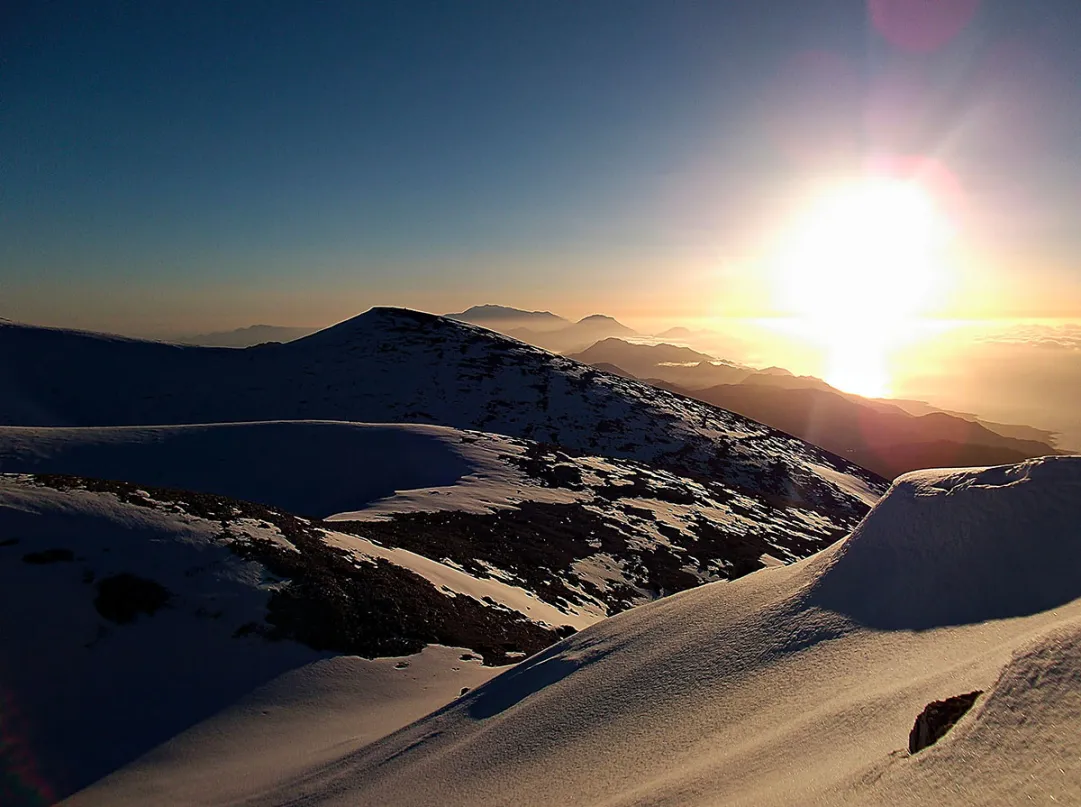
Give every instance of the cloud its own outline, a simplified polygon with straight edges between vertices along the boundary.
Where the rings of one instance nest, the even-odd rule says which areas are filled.
[[[1081,323],[1066,323],[1057,325],[1033,324],[1018,325],[982,336],[978,341],[987,344],[998,344],[1070,351],[1081,351]]]

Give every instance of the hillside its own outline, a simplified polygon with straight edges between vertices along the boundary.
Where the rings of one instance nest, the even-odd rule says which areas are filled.
[[[1076,803],[1081,799],[1081,589],[1076,524],[1081,518],[1081,458],[1059,457],[1006,467],[912,474],[898,481],[851,537],[804,562],[689,591],[608,619],[513,668],[412,725],[362,748],[349,747],[329,762],[324,755],[292,776],[248,780],[244,804],[411,805],[581,804],[872,805]],[[162,783],[179,783],[186,800],[220,803],[218,780],[200,779],[181,757],[152,766],[137,764],[78,796],[72,805],[137,805],[149,795],[169,796]],[[244,772],[251,756],[242,726],[232,736],[217,772]]]
[[[866,507],[846,489],[850,483],[881,485],[870,475],[800,441],[733,414],[634,381],[607,374],[480,328],[430,315],[398,309],[375,310],[295,342],[239,350],[189,347],[9,324],[0,325],[0,422],[15,425],[139,425],[318,419],[389,423],[428,423],[497,433],[560,446],[565,452],[634,460],[689,478],[717,481],[754,497],[814,511],[840,529],[852,526]]]
[[[751,368],[720,361],[711,356],[685,347],[666,344],[638,344],[615,338],[608,338],[595,343],[585,350],[569,355],[574,359],[593,366],[613,365],[641,379],[659,379],[692,390],[724,383],[739,383],[754,373]]]
[[[301,421],[166,427],[68,428],[0,427],[0,472],[73,475],[231,497],[283,510],[335,531],[347,532],[442,563],[446,559],[475,578],[513,584],[559,611],[552,620],[580,627],[628,607],[707,582],[738,577],[770,563],[791,562],[820,550],[845,533],[843,529],[809,509],[777,506],[768,495],[750,496],[716,481],[696,481],[627,460],[571,455],[529,441],[441,427]],[[874,486],[857,487],[851,479],[851,492],[867,506],[878,497]]]
[[[575,456],[519,439],[439,427],[306,421],[157,427],[0,428],[0,583],[13,607],[0,616],[6,646],[19,665],[0,670],[28,728],[17,743],[0,750],[0,778],[20,776],[28,757],[54,797],[85,786],[221,709],[242,715],[213,720],[245,723],[249,702],[298,685],[306,713],[335,717],[326,702],[308,690],[330,659],[391,657],[395,662],[337,660],[320,685],[344,698],[369,733],[352,729],[337,715],[337,741],[359,746],[415,719],[491,675],[485,668],[529,655],[607,616],[674,592],[805,557],[834,542],[842,530],[812,510],[779,506],[712,482],[696,482],[628,460]],[[304,763],[337,744],[322,734],[309,737]],[[11,783],[0,785],[6,804],[34,804]],[[854,498],[873,503],[876,491],[848,478]],[[291,732],[305,732],[303,717],[282,715]],[[371,681],[374,691],[357,692],[353,677]],[[288,765],[267,766],[266,775],[282,776]],[[263,745],[278,760],[287,747]],[[207,753],[205,737],[192,754]]]
[[[1054,448],[1046,443],[1001,435],[978,422],[940,412],[914,416],[899,408],[880,403],[870,406],[863,399],[810,385],[780,387],[749,379],[738,385],[722,385],[689,393],[699,399],[744,415],[809,441],[888,478],[919,468],[1003,464],[1056,453]]]
[[[843,392],[812,376],[796,376],[783,368],[771,367],[760,371],[721,362],[684,347],[664,344],[650,345],[628,343],[618,339],[606,339],[571,357],[595,367],[645,379],[648,383],[729,410],[813,443],[889,479],[918,468],[1004,464],[1057,453],[1051,443],[1030,437],[1052,438],[1049,433],[1023,426],[986,423],[971,415],[948,413],[917,402],[877,400]]]
[[[0,750],[0,793],[4,804],[39,804],[27,787],[46,782],[45,803],[87,785],[282,674],[337,655],[413,657],[430,645],[458,648],[451,657],[437,648],[430,650],[424,664],[442,679],[437,698],[413,713],[413,718],[487,676],[480,663],[499,664],[535,652],[567,633],[562,613],[497,580],[478,580],[451,568],[404,553],[390,552],[360,538],[324,530],[280,510],[204,494],[72,477],[2,474],[0,478],[0,581],[7,604],[0,616],[6,651],[2,667],[5,699],[18,707]],[[381,688],[398,699],[418,696],[411,686],[392,688],[387,681]],[[376,674],[383,667],[359,662],[348,666],[364,674]],[[453,666],[467,669],[462,676],[447,675]],[[450,661],[468,652],[469,664]]]

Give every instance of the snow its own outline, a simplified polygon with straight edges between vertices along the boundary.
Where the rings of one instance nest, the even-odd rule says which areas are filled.
[[[0,586],[6,607],[0,608],[0,632],[7,652],[0,662],[0,683],[26,720],[24,751],[58,795],[89,784],[282,672],[320,658],[322,654],[293,643],[234,639],[238,627],[263,618],[270,589],[259,564],[240,559],[217,540],[222,525],[169,509],[124,505],[110,494],[44,489],[9,477],[0,480],[0,536],[19,542],[0,549]],[[169,604],[151,617],[139,616],[132,624],[116,625],[102,618],[95,609],[95,582],[125,572],[160,582],[173,595]],[[28,554],[54,548],[71,549],[73,560],[35,566],[21,559]]]
[[[880,501],[881,481],[824,452],[746,419],[463,325],[413,312],[379,309],[294,343],[246,350],[200,349],[0,324],[0,421],[31,425],[0,428],[0,471],[68,473],[131,480],[123,493],[50,488],[33,476],[0,476],[0,592],[0,630],[8,653],[0,662],[5,728],[0,754],[50,801],[90,784],[69,803],[121,807],[151,803],[277,805],[861,805],[1081,803],[1081,457],[1054,457],[1003,467],[926,471],[900,477]],[[459,615],[486,603],[477,625],[526,614],[534,631],[537,623],[580,627],[582,631],[497,675],[464,649],[430,645],[414,656],[366,661],[245,633],[285,582],[228,547],[237,541],[285,555],[305,547],[342,575],[390,569],[380,581],[416,581],[423,614]],[[126,625],[108,622],[95,608],[96,581],[124,571],[158,580],[172,595],[166,607]],[[979,689],[985,694],[944,738],[913,756],[907,752],[908,731],[926,703]],[[536,575],[525,575],[503,533],[477,531],[469,515],[548,520],[528,547]],[[235,503],[204,518],[155,487],[182,487],[259,502],[308,516],[302,531],[289,516]],[[602,619],[606,613],[659,596],[674,578],[680,586],[720,579],[745,560],[768,567],[736,580],[707,584]],[[387,522],[430,530],[404,549]],[[470,557],[472,537],[484,534],[496,549]],[[850,537],[804,560],[793,562],[855,527]],[[388,587],[390,611],[410,607]],[[61,548],[71,560],[42,561]]]
[[[659,580],[658,563],[682,571],[677,588],[722,579],[738,571],[726,559],[728,542],[703,536],[700,524],[708,524],[741,541],[756,540],[769,555],[791,561],[803,557],[837,539],[847,521],[811,506],[774,507],[751,492],[732,488],[718,481],[696,480],[631,461],[592,456],[574,456],[521,439],[439,426],[318,421],[275,421],[202,425],[68,428],[0,427],[0,471],[70,474],[210,493],[250,501],[334,523],[385,521],[410,513],[485,514],[519,507],[525,502],[548,505],[576,504],[583,508],[561,515],[570,525],[590,517],[615,531],[610,537],[623,547],[614,574],[592,580],[588,561],[576,566],[552,551],[550,574],[578,593],[570,604],[555,600],[549,605],[522,596],[521,580],[494,565],[486,571],[519,588],[483,591],[498,603],[522,605],[530,619],[541,610],[545,624],[581,627],[613,612],[609,606],[642,603],[674,590],[672,579]],[[436,525],[422,553],[438,564],[425,577],[449,573]],[[231,530],[289,545],[277,530],[234,520]],[[567,487],[544,476],[554,469],[572,472],[580,480]],[[456,558],[474,572],[486,566],[484,557]],[[571,548],[577,559],[590,538],[585,527]],[[602,603],[587,587],[592,581],[603,592],[621,592]],[[340,528],[367,537],[360,525]],[[618,489],[615,500],[603,492]],[[462,592],[462,581],[448,587]],[[843,483],[845,475],[831,470]]]
[[[228,731],[255,730],[261,740],[246,739],[246,747],[267,748],[275,742],[261,732],[276,722],[253,720],[252,707],[237,713],[233,705],[257,688],[285,674],[288,681],[258,696],[265,705],[278,697],[295,698],[300,708],[278,727],[300,730],[304,710],[343,711],[316,739],[309,734],[259,758],[263,776],[280,775],[295,757],[309,764],[312,753],[351,742],[362,744],[412,721],[491,676],[476,652],[430,646],[418,658],[383,660],[337,659],[269,631],[269,599],[289,582],[236,546],[271,545],[296,554],[301,548],[282,531],[289,518],[264,509],[265,519],[251,516],[252,505],[185,493],[174,499],[138,486],[106,483],[107,490],[86,488],[86,482],[0,474],[0,586],[5,604],[0,613],[5,652],[0,660],[0,689],[5,721],[0,766],[5,775],[43,783],[39,797],[48,804],[113,772],[200,721],[232,708],[232,717],[214,717],[214,729],[171,760],[198,757],[196,746]],[[393,604],[399,612],[421,607],[429,619],[444,618],[439,600],[468,595],[486,603],[493,636],[520,611],[530,620],[583,626],[599,619],[569,615],[500,580],[480,579],[401,550],[385,549],[349,535],[331,534],[324,542],[347,547],[366,563],[375,557],[417,572],[437,586],[426,601],[415,605],[405,595]],[[132,622],[119,620],[101,607],[102,584],[124,574],[161,586],[168,597],[153,613],[135,613]],[[210,755],[219,766],[258,767],[218,749]],[[350,615],[361,631],[380,628],[362,613]],[[322,702],[320,691],[345,693]],[[0,782],[0,803],[7,798]]]
[[[767,569],[734,581],[703,586],[606,619],[522,663],[417,722],[362,748],[351,746],[329,759],[321,750],[271,787],[244,790],[246,805],[501,805],[526,802],[539,805],[835,805],[1081,803],[1081,541],[1081,457],[1056,457],[1000,468],[926,472],[901,478],[849,539],[795,565]],[[979,689],[985,693],[948,735],[914,756],[907,753],[908,731],[927,702]],[[83,805],[142,803],[128,791],[102,786],[76,803]],[[197,769],[177,759],[154,776],[197,777]],[[233,789],[205,803],[234,803]],[[247,735],[233,739],[233,748],[244,749]]]
[[[435,487],[451,491],[464,478],[482,474],[499,482],[515,476],[491,445],[497,445],[507,454],[515,450],[509,441],[492,436],[479,445],[462,443],[463,432],[437,426],[306,421],[146,427],[56,428],[0,427],[0,471],[68,474],[131,481],[149,485],[206,492],[276,506],[297,514],[321,518],[393,497],[398,490]]]
[[[1063,513],[1076,509],[1081,501],[1081,458],[1066,457],[1053,461],[1046,459],[984,469],[913,472],[900,478],[875,511],[836,552],[829,572],[816,587],[811,602],[845,613],[865,624],[888,629],[919,629],[991,619],[1022,616],[1055,608],[1081,596],[1081,542],[1074,527],[1074,540],[1063,540],[1049,551],[1045,536],[1072,532],[1063,522]]]
[[[370,660],[346,656],[314,662],[286,673],[259,688],[216,715],[185,732],[65,803],[73,805],[98,803],[102,797],[120,803],[205,805],[232,802],[249,794],[270,789],[316,765],[328,764],[456,699],[463,688],[474,688],[500,673],[500,668],[485,667],[465,649],[432,645],[412,656]]]
[[[808,463],[808,467],[823,478],[832,482],[840,489],[848,493],[869,507],[874,505],[882,495],[881,489],[876,485],[871,484],[867,479],[842,472],[828,466],[817,463]]]

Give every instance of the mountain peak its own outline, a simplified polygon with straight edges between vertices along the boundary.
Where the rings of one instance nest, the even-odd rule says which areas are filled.
[[[594,314],[585,317],[579,320],[579,324],[591,322],[618,323],[613,317],[601,314]]]
[[[460,313],[452,313],[444,315],[449,319],[468,322],[480,325],[497,327],[501,325],[518,327],[527,326],[546,329],[562,327],[568,324],[567,320],[548,311],[531,311],[493,304],[486,304],[471,307]]]
[[[522,315],[561,318],[551,312],[535,310],[532,311],[494,304],[485,304],[473,306],[458,314],[448,314],[447,317],[456,317],[469,315],[474,316],[490,316],[495,317],[518,316]]]

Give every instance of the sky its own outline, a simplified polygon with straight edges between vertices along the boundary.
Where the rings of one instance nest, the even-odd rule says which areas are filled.
[[[951,225],[951,294],[939,314],[977,317],[1081,317],[1081,76],[1081,4],[1074,0],[785,0],[758,2],[507,0],[442,2],[8,2],[0,9],[0,318],[138,334],[189,333],[263,323],[321,326],[381,303],[442,312],[486,302],[553,310],[574,318],[599,311],[629,319],[769,315],[774,312],[770,262],[816,188],[881,171],[926,177]]]

